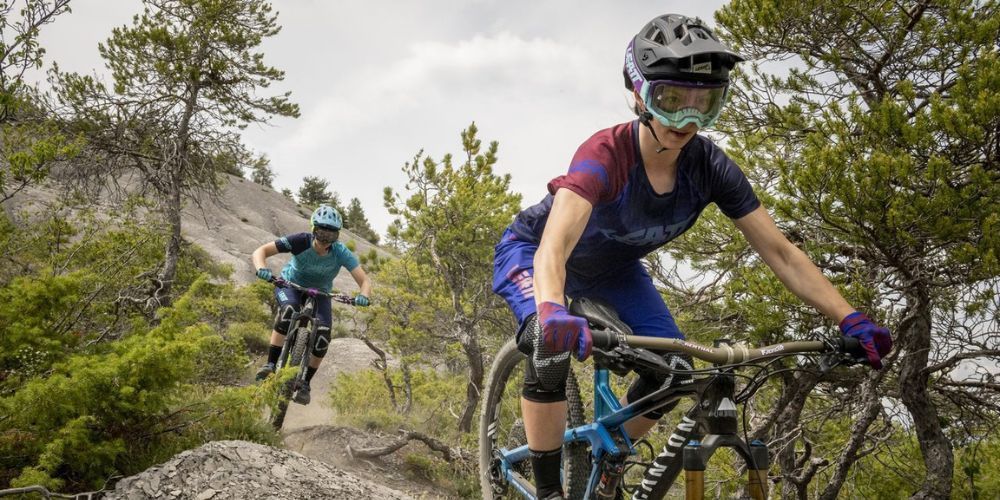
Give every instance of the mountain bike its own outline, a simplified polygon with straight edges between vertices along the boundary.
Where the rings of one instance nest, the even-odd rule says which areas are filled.
[[[748,441],[745,421],[743,436],[738,431],[738,405],[747,401],[780,366],[777,361],[792,356],[812,357],[816,369],[824,372],[838,365],[851,365],[863,358],[863,350],[856,339],[845,337],[824,340],[788,342],[756,348],[721,340],[711,347],[680,339],[635,336],[607,303],[584,298],[572,302],[570,313],[586,318],[592,327],[594,371],[593,420],[584,418],[584,406],[572,369],[567,385],[568,420],[564,440],[562,480],[568,499],[619,499],[619,490],[634,499],[660,499],[684,470],[687,500],[703,499],[706,463],[719,447],[733,448],[747,466],[749,496],[756,499],[767,498],[767,473],[771,462],[766,444],[758,440]],[[513,339],[498,352],[489,374],[480,422],[479,450],[481,487],[484,498],[536,498],[519,401],[525,356]],[[633,442],[623,430],[623,424],[634,417],[659,409],[685,397],[695,399],[695,405],[682,417],[661,452],[650,463],[633,460],[644,443],[652,456],[652,446],[643,440]],[[692,376],[679,384],[666,386],[623,407],[610,384],[610,372],[623,376],[636,369],[654,370],[666,374],[683,372]],[[680,352],[713,364],[710,368],[693,370],[672,369],[661,356],[646,349]],[[634,478],[633,467],[640,467],[641,481],[626,485],[625,477]],[[749,381],[737,392],[736,376],[746,377]],[[738,373],[738,369],[757,369],[753,376]]]
[[[312,349],[318,338],[318,324],[315,320],[316,297],[328,297],[333,301],[354,306],[354,299],[348,295],[324,292],[313,288],[307,288],[281,278],[273,278],[269,281],[276,287],[289,287],[304,293],[304,301],[299,310],[293,313],[289,322],[290,327],[276,365],[276,374],[284,367],[299,367],[298,372],[282,386],[276,411],[271,417],[271,423],[274,428],[280,430],[286,415],[289,403],[295,393],[304,383]]]

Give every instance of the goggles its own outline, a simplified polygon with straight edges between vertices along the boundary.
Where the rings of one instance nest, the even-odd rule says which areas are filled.
[[[652,81],[644,81],[640,95],[647,109],[664,126],[680,129],[692,122],[702,129],[711,126],[719,116],[727,95],[728,83],[710,83],[667,80],[656,80]]]
[[[313,234],[319,242],[325,245],[331,244],[337,241],[339,237],[339,231],[317,226],[313,228]]]

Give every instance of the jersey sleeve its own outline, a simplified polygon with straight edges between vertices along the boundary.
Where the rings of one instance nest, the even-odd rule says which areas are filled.
[[[630,136],[624,138],[618,136],[627,135],[629,129],[622,127],[617,127],[599,132],[590,138],[579,147],[566,174],[557,177],[548,183],[548,192],[554,195],[560,188],[569,189],[582,197],[595,206],[615,200],[622,189],[627,179],[627,166],[634,157],[631,147]]]
[[[311,244],[311,235],[308,233],[298,233],[294,234],[288,235],[275,240],[275,244],[279,252],[280,253],[288,253],[290,252],[296,255],[308,249]]]
[[[721,148],[712,143],[709,160],[713,174],[712,181],[712,200],[726,216],[732,219],[738,219],[748,214],[760,206],[760,202],[756,196],[747,177],[742,171],[725,153]]]
[[[348,271],[352,271],[359,266],[359,261],[352,251],[342,244],[341,243],[338,247],[340,251],[339,259],[341,263]]]

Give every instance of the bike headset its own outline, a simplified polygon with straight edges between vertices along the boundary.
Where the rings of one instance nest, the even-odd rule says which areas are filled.
[[[697,124],[700,129],[713,125],[720,113],[728,93],[730,70],[745,58],[722,44],[710,29],[698,19],[676,14],[665,14],[652,19],[635,35],[626,48],[623,72],[626,90],[637,92],[645,108],[642,112],[637,102],[635,108],[640,122],[647,127],[660,147],[657,154],[667,149],[662,145],[650,123],[654,117],[664,126],[679,129],[691,123]]]

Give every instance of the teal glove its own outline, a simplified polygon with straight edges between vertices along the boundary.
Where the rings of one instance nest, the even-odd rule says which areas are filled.
[[[370,305],[370,301],[368,297],[360,293],[355,296],[354,301],[354,305],[361,307],[366,307]]]
[[[272,271],[268,268],[259,268],[256,272],[256,276],[260,279],[266,281],[270,281],[272,278]]]

